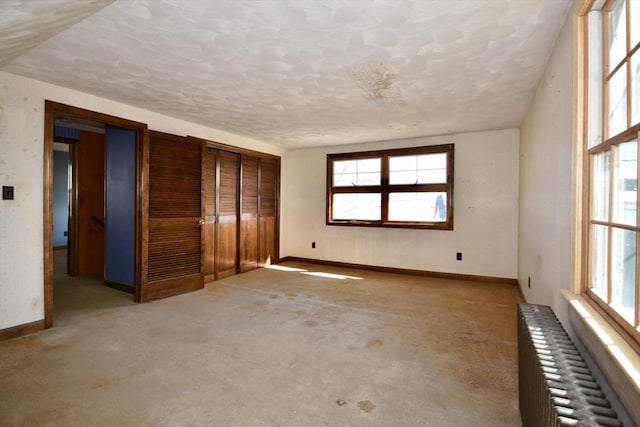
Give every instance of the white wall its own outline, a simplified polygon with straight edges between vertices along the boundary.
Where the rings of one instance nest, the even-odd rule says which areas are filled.
[[[519,131],[515,129],[481,132],[325,148],[303,149],[290,152],[283,168],[283,195],[286,199],[282,214],[281,255],[380,266],[509,278],[517,278],[518,158]],[[421,230],[338,226],[326,226],[326,153],[333,153],[455,143],[454,210],[454,231]],[[463,252],[463,261],[455,261],[457,251]],[[318,243],[316,249],[311,248],[311,241]]]
[[[64,88],[0,72],[0,185],[11,185],[15,187],[15,201],[0,200],[0,330],[6,328],[43,319],[43,162],[44,100],[47,99],[148,124],[150,129],[181,135],[191,135],[250,149],[284,156],[285,151],[277,147],[244,137],[176,119]]]
[[[570,14],[557,40],[545,72],[540,82],[534,99],[521,128],[520,159],[520,199],[518,279],[528,302],[551,306],[565,327],[569,327],[566,302],[559,290],[570,286],[571,241],[571,193],[573,126],[573,15]],[[531,277],[531,289],[526,285]]]
[[[573,102],[573,52],[574,14],[570,13],[559,36],[531,106],[521,127],[520,164],[520,210],[518,278],[527,302],[551,306],[564,327],[574,337],[576,345],[581,349],[588,348],[582,354],[624,425],[634,425],[613,389],[628,402],[632,402],[635,392],[632,387],[624,388],[633,381],[624,373],[591,331],[583,327],[574,328],[569,319],[569,305],[560,290],[571,288],[572,248],[571,234],[572,220],[571,202],[572,192],[574,129]],[[531,276],[531,289],[527,287],[527,278]]]

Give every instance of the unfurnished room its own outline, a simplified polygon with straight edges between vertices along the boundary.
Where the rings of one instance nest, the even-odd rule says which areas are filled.
[[[4,0],[0,6],[0,426],[136,425],[141,426],[640,426],[640,230],[638,144],[640,133],[640,0],[90,0]]]

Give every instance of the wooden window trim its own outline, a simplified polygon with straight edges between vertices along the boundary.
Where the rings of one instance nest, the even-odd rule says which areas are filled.
[[[636,259],[635,316],[633,325],[626,321],[620,313],[612,307],[611,258],[611,236],[613,228],[636,232],[636,251],[640,246],[640,196],[636,201],[636,213],[637,217],[635,225],[615,223],[612,216],[613,202],[613,178],[616,149],[620,144],[635,138],[640,142],[640,123],[632,123],[631,71],[631,56],[640,49],[640,43],[630,47],[630,11],[627,3],[626,12],[626,39],[625,56],[609,71],[609,15],[614,0],[607,0],[602,8],[602,28],[588,28],[587,15],[594,3],[589,1],[579,14],[584,38],[582,41],[583,51],[580,56],[584,73],[584,82],[588,82],[588,66],[589,46],[587,42],[588,31],[598,31],[602,39],[602,101],[601,132],[602,142],[587,149],[586,132],[587,124],[585,119],[582,137],[584,147],[583,154],[583,171],[585,175],[583,196],[583,220],[582,273],[580,284],[580,292],[634,350],[640,354],[640,258]],[[602,153],[611,150],[609,217],[606,221],[592,219],[592,157]],[[608,262],[607,296],[606,300],[590,289],[592,241],[591,230],[592,225],[606,226],[608,230]],[[626,128],[614,135],[609,135],[609,82],[613,75],[623,67],[627,67]],[[587,111],[588,99],[588,85],[583,83],[584,117],[588,117]],[[640,170],[636,180],[640,183]],[[640,146],[638,156],[640,157]]]
[[[327,155],[326,197],[326,225],[395,228],[453,230],[453,212],[454,198],[453,194],[454,160],[454,144],[443,144],[430,146],[348,153],[336,153]],[[447,153],[447,182],[434,184],[396,185],[389,185],[389,157],[422,154],[437,154],[440,153]],[[443,192],[447,193],[446,221],[439,222],[403,221],[388,221],[388,206],[389,194],[395,192]],[[381,220],[351,220],[333,219],[333,195],[342,193],[381,193]],[[380,185],[345,187],[333,186],[333,162],[337,160],[355,160],[381,158],[381,181]]]
[[[608,323],[625,341],[635,351],[640,355],[640,343],[636,337],[637,331],[620,316],[615,310],[611,309],[605,301],[590,289],[586,289],[585,293],[583,294],[600,315],[607,320],[612,319]]]
[[[634,325],[630,324],[618,311],[611,306],[612,293],[611,268],[611,251],[607,250],[607,300],[604,299],[589,288],[592,266],[590,260],[591,250],[591,225],[598,225],[607,227],[608,250],[610,249],[613,230],[615,229],[631,231],[636,233],[636,251],[640,246],[640,200],[636,200],[636,224],[632,225],[615,222],[611,211],[614,207],[613,201],[614,193],[610,187],[609,198],[609,217],[607,221],[592,219],[591,181],[587,179],[587,195],[586,230],[588,244],[584,252],[584,263],[586,267],[585,280],[582,281],[583,287],[581,291],[586,298],[633,349],[640,354],[640,308],[640,267],[640,257],[636,261],[636,272]],[[615,150],[620,143],[636,138],[640,141],[640,126],[636,125],[595,147],[587,153],[587,162],[591,163],[592,156],[610,149],[612,153],[610,160],[610,186],[613,186],[614,174]],[[589,178],[594,171],[589,166]],[[640,182],[640,176],[637,176],[637,182]],[[640,143],[637,149],[640,150]]]

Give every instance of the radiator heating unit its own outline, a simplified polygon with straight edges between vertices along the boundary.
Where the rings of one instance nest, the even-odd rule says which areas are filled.
[[[518,354],[519,398],[521,419],[524,427],[569,426],[622,426],[610,404],[581,355],[550,307],[541,305],[527,304],[518,304]]]

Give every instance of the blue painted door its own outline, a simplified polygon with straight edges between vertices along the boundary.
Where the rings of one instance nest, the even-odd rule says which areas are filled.
[[[135,282],[135,244],[136,184],[136,135],[134,130],[122,128],[107,126],[105,132],[105,257],[104,280],[113,284],[129,286],[133,287]]]

